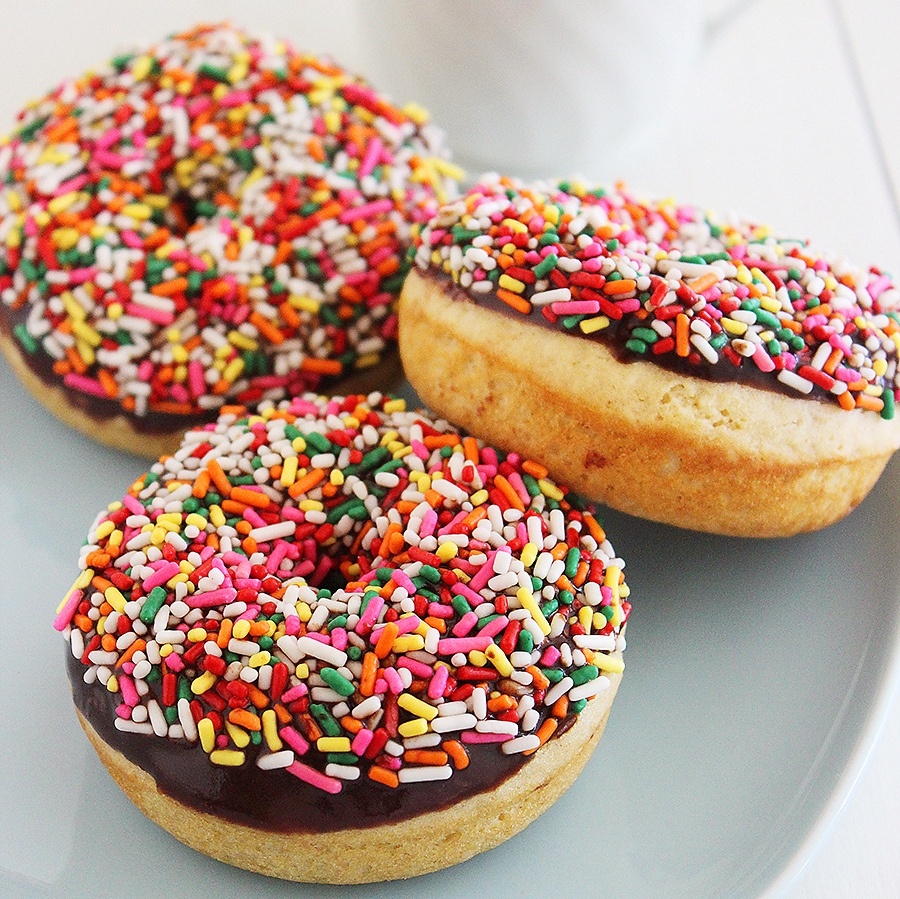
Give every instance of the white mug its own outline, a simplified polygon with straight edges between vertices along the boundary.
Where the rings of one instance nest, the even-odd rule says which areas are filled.
[[[428,109],[435,124],[444,130],[455,158],[473,177],[488,169],[525,178],[582,176],[596,180],[609,179],[642,141],[659,137],[660,129],[676,107],[689,101],[684,94],[708,29],[705,0],[381,0],[359,4],[366,76],[399,104],[414,100]]]

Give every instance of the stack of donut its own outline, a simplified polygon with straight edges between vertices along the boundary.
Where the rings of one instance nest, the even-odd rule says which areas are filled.
[[[449,162],[439,134],[420,108],[399,109],[357,76],[269,37],[252,38],[232,26],[205,26],[112,60],[106,67],[64,84],[20,113],[17,127],[0,149],[0,347],[33,394],[66,422],[112,446],[155,458],[177,446],[179,436],[191,423],[212,418],[223,403],[276,399],[315,389],[360,385],[384,387],[397,380],[394,303],[405,275],[411,223],[428,219],[440,202],[454,195],[457,169]]]

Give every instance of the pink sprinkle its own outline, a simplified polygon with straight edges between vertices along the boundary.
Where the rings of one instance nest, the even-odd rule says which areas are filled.
[[[412,672],[415,676],[422,678],[429,678],[432,674],[432,668],[427,664],[405,656],[401,656],[397,662],[397,668],[405,668]]]
[[[436,699],[442,696],[446,687],[449,675],[449,668],[443,664],[437,666],[429,683],[427,691],[430,698]]]
[[[159,309],[149,307],[136,303],[132,302],[125,305],[125,311],[130,315],[164,326],[170,325],[175,319],[174,313]]]
[[[456,637],[461,638],[467,636],[472,630],[478,622],[478,616],[474,611],[470,611],[463,615],[452,629],[452,634]]]
[[[336,649],[342,651],[346,649],[348,641],[348,635],[346,629],[339,627],[334,627],[330,633],[332,646]]]
[[[69,372],[63,379],[66,386],[90,395],[106,398],[107,395],[101,384],[95,379],[72,372]]]
[[[395,694],[400,694],[404,689],[404,683],[401,677],[397,671],[392,665],[382,670],[384,679],[390,691]]]
[[[505,629],[510,620],[505,615],[500,615],[482,628],[479,632],[479,634],[487,637],[493,637]]]
[[[128,706],[133,708],[140,703],[140,697],[130,677],[120,676],[118,681],[123,700]]]
[[[156,587],[164,584],[170,579],[180,573],[180,567],[178,563],[173,561],[164,563],[147,578],[143,582],[144,591],[148,592]]]
[[[482,733],[472,730],[466,730],[461,735],[461,741],[465,743],[475,744],[486,743],[496,743],[505,742],[513,738],[511,734]]]
[[[301,683],[282,693],[281,700],[284,702],[290,703],[307,695],[308,691],[306,684]]]
[[[469,587],[471,586],[458,582],[451,587],[451,593],[462,596],[474,607],[484,602],[484,598]],[[490,567],[486,564],[479,570],[483,570]],[[455,565],[458,560],[454,560]]]
[[[374,732],[366,728],[362,728],[355,736],[351,744],[351,751],[359,756],[363,755],[374,737]]]
[[[444,638],[438,641],[438,654],[450,656],[458,652],[467,653],[474,650],[483,652],[493,642],[491,638],[480,635],[474,637],[456,638]]]
[[[279,731],[279,737],[286,743],[296,752],[300,755],[304,755],[309,750],[310,746],[304,737],[295,729],[289,726],[284,726]]]
[[[172,652],[166,658],[166,665],[171,672],[178,673],[185,668],[184,661],[179,654]]]
[[[560,652],[558,648],[554,646],[548,646],[545,650],[540,659],[540,664],[549,667],[553,666],[560,659]]]
[[[60,611],[55,618],[53,626],[58,631],[64,630],[70,623],[83,596],[83,591],[79,589],[75,589],[68,598]]]
[[[358,171],[358,177],[362,178],[368,175],[373,171],[377,164],[384,146],[379,137],[376,136],[369,141],[364,155],[360,163]]]
[[[775,364],[771,357],[766,351],[762,345],[757,345],[754,351],[752,358],[759,369],[764,372],[769,372],[775,370]]]
[[[355,629],[358,634],[362,635],[368,633],[376,621],[384,605],[385,600],[382,596],[376,595],[370,599],[363,613],[360,617]],[[372,573],[374,578],[374,570]]]
[[[191,608],[205,608],[220,605],[225,605],[235,600],[237,596],[237,591],[232,587],[224,587],[203,593],[196,593],[189,595],[184,598],[184,602]]]
[[[567,301],[555,302],[551,304],[551,309],[555,314],[560,315],[593,314],[600,312],[600,306],[599,302],[590,300],[577,300],[573,301]]]

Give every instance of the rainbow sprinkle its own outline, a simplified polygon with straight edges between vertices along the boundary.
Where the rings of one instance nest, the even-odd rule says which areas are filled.
[[[280,404],[264,403],[255,414],[229,406],[215,423],[188,432],[179,451],[158,463],[94,521],[80,557],[80,573],[54,621],[84,666],[84,681],[119,696],[116,729],[200,745],[213,765],[282,768],[316,788],[337,794],[345,780],[367,777],[384,787],[446,778],[469,764],[467,746],[495,742],[502,754],[533,753],[623,669],[624,629],[631,608],[620,560],[593,514],[534,461],[503,454],[406,409],[403,401],[375,394],[332,399],[309,394]]]
[[[747,378],[801,395],[831,400],[847,411],[861,407],[891,420],[900,393],[900,295],[888,275],[875,268],[865,272],[815,252],[805,242],[774,238],[764,226],[720,223],[687,205],[639,202],[623,189],[594,189],[568,182],[527,185],[500,176],[487,176],[463,198],[446,205],[415,235],[417,267],[444,272],[474,300],[586,339],[616,341],[628,354],[705,376]]]
[[[152,412],[194,415],[229,402],[250,403],[293,395],[377,362],[395,335],[394,301],[407,270],[410,221],[423,221],[454,194],[459,171],[447,160],[439,134],[418,106],[400,110],[355,75],[268,37],[251,37],[229,25],[199,27],[144,50],[118,56],[104,68],[65,83],[21,112],[16,130],[0,144],[0,303],[16,316],[14,333],[25,355],[49,357],[54,373],[71,389],[114,402],[137,417]]]

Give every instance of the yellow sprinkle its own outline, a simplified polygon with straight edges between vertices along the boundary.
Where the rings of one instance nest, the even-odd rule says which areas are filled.
[[[772,296],[763,295],[759,299],[760,306],[767,311],[776,314],[782,310],[782,306],[780,302]],[[774,294],[774,285],[772,285],[773,289]]]
[[[249,635],[250,629],[250,622],[244,618],[234,623],[232,633],[235,639],[242,640]]]
[[[429,721],[433,719],[437,716],[437,709],[433,706],[423,701],[411,694],[404,692],[399,695],[397,701],[399,706],[412,714]]]
[[[351,742],[348,737],[332,736],[322,736],[316,742],[316,748],[321,752],[349,752],[351,747]]]
[[[108,519],[97,526],[95,531],[96,539],[100,540],[108,536],[115,528],[115,524],[112,520]]]
[[[720,323],[725,331],[730,334],[737,336],[740,336],[747,332],[748,326],[746,323],[736,320],[728,316],[724,316],[720,319]]]
[[[422,718],[416,718],[412,720],[399,725],[398,732],[402,737],[406,738],[423,735],[428,732],[428,722]]]
[[[389,414],[397,412],[401,412],[406,410],[406,403],[404,398],[395,398],[384,403],[384,411]],[[396,432],[391,432],[394,436],[390,439],[394,439],[398,436]]]
[[[392,459],[398,459],[403,458],[413,452],[412,446],[404,446],[400,448],[392,451]]]
[[[307,679],[309,676],[309,667],[307,663],[301,663],[296,666],[295,675],[298,679],[303,680]]]
[[[144,55],[137,59],[132,66],[131,74],[134,81],[139,81],[147,77],[152,70],[153,64],[153,58],[149,55]]]
[[[116,320],[124,314],[124,308],[121,303],[115,302],[107,306],[106,313],[107,317],[111,320]]]
[[[531,590],[522,586],[517,592],[517,597],[522,606],[529,612],[544,635],[549,634],[551,629],[549,623],[540,609],[538,604]]]
[[[539,479],[538,484],[543,494],[549,498],[560,501],[564,498],[564,495],[558,487],[547,479]]]
[[[70,291],[65,291],[60,294],[60,298],[67,314],[73,322],[81,322],[86,318],[87,312]]]
[[[158,516],[155,523],[169,531],[174,532],[179,532],[182,523],[180,513],[165,513]]]
[[[271,659],[271,653],[266,650],[262,650],[254,654],[249,658],[248,663],[249,667],[254,668],[258,668],[268,664]]]
[[[509,677],[513,672],[513,666],[501,648],[496,644],[492,643],[486,648],[485,653],[487,659],[497,670],[503,677]]]
[[[202,531],[205,530],[207,523],[206,519],[202,516],[196,513],[190,513],[185,519],[185,525],[191,525],[198,528]]]
[[[621,570],[616,566],[612,565],[605,571],[604,581],[604,585],[610,588],[613,593],[613,602],[618,604],[620,596],[620,589],[619,582],[621,574]]]
[[[425,125],[429,120],[429,113],[424,107],[414,102],[409,102],[401,110],[418,125]]]
[[[753,278],[749,269],[742,264],[737,267],[736,279],[742,284],[748,285],[752,282]]]
[[[119,589],[114,586],[109,586],[104,592],[104,598],[116,612],[123,613],[127,601]]]
[[[124,537],[123,531],[116,530],[109,536],[108,540],[108,544],[112,546],[120,546]]]
[[[159,647],[159,655],[163,658],[165,658],[173,652],[174,652],[174,648],[172,644],[166,643]]]
[[[436,555],[440,558],[442,562],[446,562],[454,558],[458,553],[458,546],[454,543],[450,541],[446,541],[437,547]]]
[[[215,745],[215,729],[212,721],[208,718],[204,717],[197,724],[197,728],[202,748],[206,753],[210,753],[213,749]]]
[[[477,491],[470,496],[470,500],[473,506],[480,506],[489,499],[489,494],[487,490],[483,489]]]
[[[232,722],[226,721],[225,725],[229,736],[238,748],[242,749],[249,745],[251,739],[249,733]]]
[[[143,221],[149,219],[152,214],[152,208],[144,203],[131,203],[125,205],[122,209],[122,214],[137,220]]]
[[[468,655],[469,663],[477,667],[485,667],[488,661],[485,653],[479,650],[471,650]]]
[[[68,250],[73,248],[77,243],[81,235],[78,229],[67,227],[62,228],[58,228],[53,231],[52,238],[56,246],[62,250]]]
[[[289,295],[288,300],[291,306],[298,310],[316,314],[319,312],[321,305],[320,301],[310,297],[294,295]]]
[[[234,382],[239,377],[243,370],[244,366],[244,361],[242,357],[237,357],[227,364],[223,372],[223,379],[230,382]]]
[[[610,319],[604,315],[600,315],[589,319],[585,319],[579,322],[579,327],[584,334],[589,334],[594,333],[609,327],[610,323]]]
[[[111,693],[115,693],[119,692],[119,686],[117,677],[113,675],[108,678],[106,685],[106,689]]]
[[[593,615],[592,625],[594,629],[598,631],[603,629],[606,625],[607,621],[604,615],[600,612],[595,612]]]
[[[617,656],[609,656],[602,653],[594,653],[593,664],[605,672],[612,673],[621,673],[624,669],[624,663],[621,657]]]
[[[594,610],[589,606],[582,606],[578,612],[578,622],[584,627],[589,634],[590,632],[594,617]]]
[[[329,478],[330,483],[334,486],[341,486],[344,482],[344,477],[343,472],[337,468],[333,468],[331,472]]]
[[[206,629],[201,627],[190,628],[187,634],[187,638],[190,642],[195,643],[201,642],[206,640],[208,636]]]
[[[616,604],[613,608],[613,615],[609,622],[613,628],[618,627],[622,622],[624,618],[624,613],[620,604]]]
[[[886,373],[888,366],[887,360],[883,358],[877,358],[872,361],[872,367],[878,377],[882,377]]]
[[[402,653],[421,650],[424,649],[424,641],[423,637],[417,634],[406,634],[397,637],[394,641],[392,651],[398,653]]]
[[[298,456],[289,456],[284,461],[279,481],[282,487],[290,487],[296,479],[296,475],[298,466]]]
[[[522,293],[525,288],[525,283],[504,273],[499,278],[498,285],[502,288],[510,290],[516,293]]]
[[[59,213],[64,211],[74,204],[82,195],[78,192],[69,192],[69,193],[56,197],[50,200],[47,205],[47,210],[52,217]]]
[[[233,346],[250,351],[258,349],[258,342],[237,330],[233,330],[228,333],[228,340]]]
[[[283,745],[277,733],[278,727],[277,715],[273,709],[266,709],[262,714],[262,732],[267,745],[270,751],[276,752],[282,749]]]
[[[245,753],[240,750],[221,749],[212,751],[209,755],[210,761],[214,764],[231,767],[238,767],[243,765],[245,760]]]
[[[298,504],[298,508],[303,512],[312,511],[322,511],[324,508],[323,504],[320,500],[305,499]]]
[[[523,547],[520,556],[520,560],[525,567],[528,568],[534,564],[539,552],[538,548],[534,543],[528,542]]]
[[[210,671],[206,671],[191,681],[191,689],[194,694],[199,695],[204,693],[211,689],[214,685],[217,677]]]
[[[209,507],[209,520],[216,528],[224,526],[227,520],[221,507],[217,504],[214,504]]]

